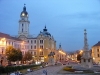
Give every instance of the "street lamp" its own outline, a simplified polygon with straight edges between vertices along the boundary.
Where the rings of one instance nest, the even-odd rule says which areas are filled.
[[[40,49],[39,51],[41,52],[43,50]]]

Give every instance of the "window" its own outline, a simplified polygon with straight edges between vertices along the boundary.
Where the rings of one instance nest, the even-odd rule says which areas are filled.
[[[36,45],[35,44],[34,49],[36,49]]]
[[[27,49],[29,49],[29,46],[27,46]]]
[[[40,55],[43,55],[43,51],[42,52],[41,50]]]
[[[97,52],[99,52],[99,49],[97,49]]]
[[[36,52],[34,52],[34,55],[36,55]]]
[[[99,53],[98,56],[99,58]]]
[[[88,62],[90,62],[90,59],[88,59]]]
[[[3,53],[3,48],[2,50],[2,55]]]
[[[40,40],[40,44],[43,44],[43,40]]]
[[[31,53],[32,55],[32,52]]]
[[[31,48],[32,50],[32,45]]]
[[[29,39],[27,42],[29,43]]]
[[[84,62],[86,62],[86,60],[84,58]]]
[[[13,46],[13,41],[12,44]]]
[[[34,40],[34,44],[36,44],[36,40]]]
[[[22,31],[23,33],[23,28]]]
[[[23,23],[22,26],[23,28]]]
[[[40,45],[40,49],[43,49],[43,45]]]
[[[9,40],[9,44],[10,46],[10,42]]]
[[[33,43],[32,39],[31,41],[31,45]]]

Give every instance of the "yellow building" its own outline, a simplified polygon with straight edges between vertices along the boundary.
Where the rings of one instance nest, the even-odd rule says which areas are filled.
[[[57,56],[55,57],[57,57],[57,61],[61,62],[65,62],[66,60],[66,53],[62,48],[60,43],[59,48],[57,52]]]
[[[100,64],[100,40],[99,42],[95,44],[92,48],[92,53],[93,61],[98,64]]]
[[[55,63],[57,60],[57,56],[59,53],[58,49],[57,51],[56,48],[56,42],[54,38],[48,31],[46,27],[45,25],[45,27],[42,32],[41,30],[39,34],[37,35],[39,36],[33,37],[35,36],[30,35],[29,30],[29,25],[30,27],[29,23],[30,25],[29,16],[29,15],[27,11],[25,4],[23,8],[23,9],[20,15],[19,25],[18,34],[18,38],[19,38],[28,42],[29,44],[29,50],[30,52],[33,56],[33,60],[35,60],[37,62],[48,62],[49,57],[47,56],[51,53],[49,52],[53,53],[52,52],[55,54],[54,57]],[[64,51],[62,51],[61,50],[60,55],[61,53],[64,54]]]
[[[56,42],[53,37],[52,35],[51,37],[51,35],[47,30],[45,25],[45,29],[44,27],[43,31],[40,32],[37,37],[32,38],[28,38],[27,41],[29,42],[30,48],[29,46],[29,50],[33,55],[33,59],[36,61],[44,62],[48,62],[48,55],[51,53],[49,52],[54,52],[55,54],[54,59],[55,57],[55,61],[56,59],[55,55],[56,57]]]

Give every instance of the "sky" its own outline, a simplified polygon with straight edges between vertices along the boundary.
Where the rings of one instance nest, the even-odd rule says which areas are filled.
[[[0,32],[6,33],[11,35],[13,36],[18,35],[18,28],[19,24],[18,22],[20,19],[20,13],[21,13],[23,9],[24,3],[26,4],[26,9],[28,13],[29,17],[30,25],[29,30],[30,34],[36,36],[38,35],[40,31],[42,31],[45,25],[50,33],[54,36],[54,38],[57,42],[57,47],[58,49],[60,42],[63,50],[68,51],[73,51],[83,49],[84,45],[84,29],[88,30],[87,31],[87,35],[89,47],[90,50],[91,48],[91,47],[99,41],[100,41],[100,0],[0,0]]]

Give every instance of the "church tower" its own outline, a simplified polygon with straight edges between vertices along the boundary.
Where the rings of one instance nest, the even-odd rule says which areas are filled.
[[[81,63],[82,67],[86,68],[90,68],[93,67],[93,63],[92,59],[91,54],[88,48],[87,37],[86,29],[84,29],[84,49],[81,59]]]
[[[28,37],[29,33],[29,27],[30,21],[28,19],[29,15],[28,17],[28,11],[27,13],[25,3],[23,9],[23,10],[20,15],[19,26],[18,34],[18,38],[22,39],[23,40],[24,40]]]

